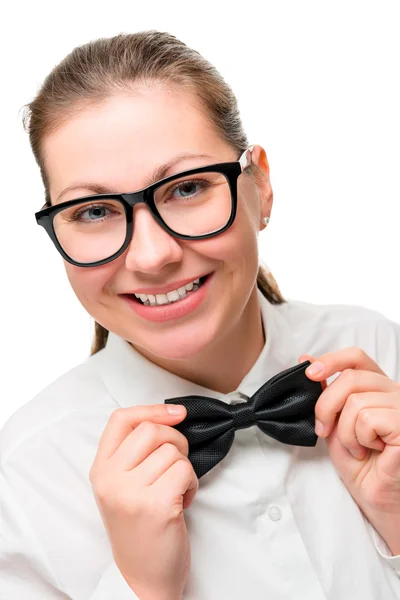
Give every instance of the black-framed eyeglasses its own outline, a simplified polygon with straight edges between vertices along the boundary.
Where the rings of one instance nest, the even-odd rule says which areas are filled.
[[[64,259],[75,266],[86,267],[100,266],[114,260],[125,251],[131,240],[133,229],[133,209],[136,204],[144,203],[160,226],[173,237],[185,240],[206,239],[220,234],[228,229],[235,220],[237,205],[237,178],[251,163],[251,147],[244,151],[237,161],[204,166],[172,175],[135,192],[130,193],[102,194],[81,197],[44,208],[35,213],[37,224],[44,227],[57,249]]]

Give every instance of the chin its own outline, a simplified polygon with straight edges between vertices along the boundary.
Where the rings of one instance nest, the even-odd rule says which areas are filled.
[[[210,321],[206,324],[185,328],[187,331],[173,331],[167,332],[163,335],[159,333],[149,336],[148,333],[142,338],[146,341],[143,344],[137,336],[137,330],[132,336],[126,337],[137,350],[148,356],[151,361],[151,357],[168,360],[189,360],[199,356],[213,344],[218,337],[218,328],[211,326]]]

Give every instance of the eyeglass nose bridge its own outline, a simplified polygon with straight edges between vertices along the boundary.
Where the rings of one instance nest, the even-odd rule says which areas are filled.
[[[127,222],[127,241],[132,236],[134,219],[134,207],[139,204],[143,204],[145,205],[155,221],[170,234],[175,235],[168,228],[158,213],[153,197],[149,189],[146,188],[135,192],[127,193],[122,193],[120,196],[125,204],[125,210]]]
[[[121,194],[122,198],[128,203],[131,208],[134,208],[135,205],[142,203],[147,204],[147,195],[145,190],[134,192]]]

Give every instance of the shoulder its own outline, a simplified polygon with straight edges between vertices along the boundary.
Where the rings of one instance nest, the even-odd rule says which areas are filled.
[[[32,399],[18,409],[5,423],[0,431],[0,458],[2,463],[17,449],[29,441],[34,443],[35,438],[44,437],[46,431],[69,419],[73,415],[77,416],[98,411],[103,407],[106,412],[118,407],[105,385],[101,376],[105,353],[101,350],[59,377]]]
[[[276,305],[280,313],[284,316],[299,344],[306,348],[311,348],[314,352],[306,351],[315,355],[338,350],[345,347],[356,346],[364,350],[392,379],[400,380],[400,324],[390,319],[378,311],[357,305],[337,304],[317,304],[293,299],[289,299],[286,303]]]
[[[276,305],[285,315],[289,321],[296,323],[306,323],[320,324],[329,327],[345,326],[356,327],[361,324],[375,326],[379,323],[384,323],[391,322],[400,327],[399,325],[391,321],[384,315],[378,311],[357,305],[343,304],[318,304],[294,299],[290,299],[281,305]]]

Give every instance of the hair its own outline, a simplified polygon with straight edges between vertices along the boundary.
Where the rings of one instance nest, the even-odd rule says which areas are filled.
[[[44,188],[46,205],[50,206],[49,180],[46,171],[42,145],[45,138],[72,115],[89,106],[97,104],[118,93],[129,93],[133,87],[147,86],[151,84],[163,84],[169,89],[186,90],[193,93],[213,124],[216,130],[238,153],[244,151],[249,145],[241,120],[235,95],[216,68],[197,52],[169,33],[152,30],[127,34],[122,33],[110,38],[100,38],[75,48],[48,74],[33,100],[24,106],[23,125],[28,134],[32,151],[39,168]],[[260,265],[256,284],[267,300],[274,304],[286,303],[271,272]],[[109,331],[95,320],[91,356],[105,347]],[[249,170],[252,175],[257,174],[258,168],[254,163]]]

